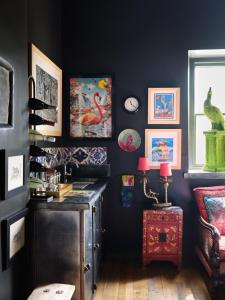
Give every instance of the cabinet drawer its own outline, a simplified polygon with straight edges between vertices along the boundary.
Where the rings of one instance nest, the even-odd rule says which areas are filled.
[[[182,216],[182,214],[173,212],[159,211],[161,212],[150,211],[146,211],[148,212],[144,212],[144,222],[148,223],[157,222],[177,222]]]

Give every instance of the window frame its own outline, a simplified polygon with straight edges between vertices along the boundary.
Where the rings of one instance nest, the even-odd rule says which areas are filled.
[[[194,110],[195,98],[194,100],[195,90],[195,67],[202,66],[218,66],[223,65],[225,68],[225,56],[217,57],[210,57],[210,54],[209,57],[201,57],[197,58],[189,57],[189,85],[188,83],[189,89],[189,115],[188,120],[189,124],[188,129],[188,133],[189,155],[189,170],[201,170],[203,167],[203,165],[197,164],[196,161],[196,116],[204,116],[204,113],[201,114],[197,113],[195,114]],[[225,115],[225,112],[223,112],[223,115]]]

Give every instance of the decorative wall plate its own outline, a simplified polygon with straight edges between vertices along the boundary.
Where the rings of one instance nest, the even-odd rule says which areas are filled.
[[[139,147],[141,143],[141,138],[139,134],[136,130],[132,129],[125,129],[119,134],[118,139],[118,144],[121,149],[125,151],[130,152],[136,151]]]

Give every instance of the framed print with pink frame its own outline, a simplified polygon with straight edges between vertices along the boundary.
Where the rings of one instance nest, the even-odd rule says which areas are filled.
[[[180,88],[149,88],[148,91],[148,124],[179,124],[180,122]]]
[[[151,169],[160,169],[160,163],[166,162],[171,164],[172,169],[181,169],[181,141],[182,129],[145,129],[145,156],[149,158],[149,161]]]

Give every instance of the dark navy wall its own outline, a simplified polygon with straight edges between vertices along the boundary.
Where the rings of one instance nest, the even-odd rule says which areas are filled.
[[[196,217],[196,209],[191,191],[194,186],[222,184],[222,181],[209,181],[205,180],[191,181],[183,179],[183,174],[188,168],[188,49],[196,49],[225,48],[225,20],[224,16],[225,4],[223,0],[214,2],[210,0],[189,1],[167,0],[149,1],[145,0],[135,1],[86,1],[78,0],[74,2],[63,0],[63,64],[64,74],[69,73],[80,74],[111,73],[115,74],[114,90],[115,94],[114,101],[116,112],[116,135],[125,128],[133,128],[139,131],[142,137],[142,145],[138,151],[133,153],[125,153],[118,148],[116,140],[107,142],[80,142],[65,140],[69,145],[100,145],[108,147],[109,155],[109,162],[112,168],[112,178],[110,184],[110,191],[106,205],[106,214],[105,218],[108,231],[107,235],[108,247],[115,250],[140,249],[141,237],[141,216],[143,207],[149,200],[145,201],[137,178],[137,206],[132,208],[122,208],[120,204],[120,186],[121,174],[128,173],[136,173],[137,157],[144,155],[144,128],[182,128],[182,170],[173,172],[173,181],[169,188],[169,196],[173,203],[183,207],[185,224],[184,245],[185,254],[193,254],[194,224]],[[177,126],[152,126],[147,124],[147,87],[161,87],[172,86],[181,88],[181,124]],[[142,105],[141,111],[134,115],[127,115],[120,106],[123,98],[131,94],[137,95],[141,99]],[[158,170],[153,170],[150,174],[151,186],[154,190],[162,192]],[[65,91],[64,98],[64,106],[68,106],[68,97]],[[69,122],[68,113],[64,118],[64,123]]]
[[[62,56],[61,53],[61,33],[61,0],[28,0],[28,34],[29,42],[34,44],[47,56],[56,64],[61,67]]]
[[[0,5],[1,9],[0,28],[0,56],[7,60],[14,67],[14,97],[13,101],[14,107],[14,111],[13,118],[14,124],[13,128],[7,129],[0,128],[0,149],[28,149],[28,138],[27,125],[28,117],[26,108],[27,106],[27,45],[27,7],[26,0],[17,0],[13,1],[13,5],[10,1],[3,0]],[[6,271],[2,271],[2,256],[0,253],[0,299],[4,300],[19,299],[17,300],[24,299],[24,292],[26,288],[26,277],[27,261],[24,248],[15,258],[11,266]],[[27,192],[25,191],[8,200],[0,201],[0,222],[6,217],[20,210],[25,207],[28,200]],[[1,238],[1,232],[0,235],[0,249],[3,244]]]
[[[13,128],[7,129],[0,128],[0,149],[24,149],[28,151],[28,113],[27,109],[28,91],[27,87],[28,69],[28,43],[32,42],[38,47],[57,64],[61,65],[61,0],[50,0],[45,1],[35,0],[15,0],[13,2],[2,0],[0,6],[1,10],[0,27],[0,56],[7,60],[14,67],[14,114],[13,116],[14,124]],[[0,300],[25,300],[30,290],[30,278],[29,253],[27,247],[18,253],[14,258],[11,266],[7,270],[2,271],[1,249],[0,252]],[[0,222],[8,216],[24,208],[28,201],[28,195],[26,191],[4,201],[0,201]],[[1,231],[0,232],[0,249],[2,248]],[[29,246],[29,240],[25,243]]]

